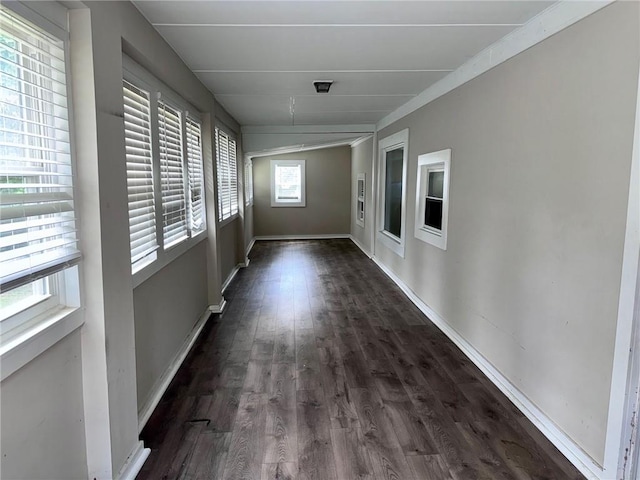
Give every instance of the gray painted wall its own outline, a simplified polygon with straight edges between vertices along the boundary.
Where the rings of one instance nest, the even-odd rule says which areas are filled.
[[[266,157],[253,158],[254,192],[254,236],[289,235],[350,234],[351,190],[351,148],[346,146]],[[279,207],[271,207],[270,192],[270,163],[271,159],[306,159],[306,207],[291,208]]]
[[[626,216],[639,64],[639,4],[618,1],[377,133],[379,139],[409,127],[409,164],[406,256],[403,260],[377,241],[376,256],[590,455],[599,463],[603,461]],[[446,252],[414,239],[413,232],[417,155],[452,147],[448,248]]]
[[[204,240],[143,283],[134,290],[134,309],[138,411],[148,401],[150,396],[157,391],[158,381],[171,364],[176,354],[196,323],[207,307],[207,266],[204,260],[206,253],[206,246]]]
[[[237,123],[221,109],[216,109],[213,97],[130,2],[90,2],[72,14],[72,68],[76,150],[79,223],[83,265],[82,291],[85,321],[82,332],[70,335],[2,382],[2,451],[8,455],[2,459],[1,478],[36,479],[114,478],[138,442],[138,406],[143,403],[168,360],[173,358],[187,333],[208,305],[220,298],[220,283],[217,256],[214,207],[215,203],[212,158],[216,156],[209,138],[205,140],[205,154],[210,239],[203,241],[134,290],[131,282],[123,124],[118,112],[122,111],[122,56],[123,50],[204,113],[205,130],[212,134],[214,115],[218,114],[226,123],[237,129]]]
[[[80,334],[77,330],[3,381],[0,391],[0,404],[2,458],[0,464],[0,478],[6,479],[53,480],[78,480],[87,478],[83,413]]]
[[[351,234],[364,250],[371,254],[372,250],[371,248],[372,234],[374,223],[374,199],[372,185],[373,151],[374,137],[370,138],[352,148],[351,155],[352,192],[351,199]],[[357,213],[357,178],[360,173],[365,173],[365,217],[364,228],[356,223]]]
[[[224,283],[231,273],[235,266],[239,263],[237,249],[238,228],[239,218],[237,218],[219,229],[218,243],[222,283]]]

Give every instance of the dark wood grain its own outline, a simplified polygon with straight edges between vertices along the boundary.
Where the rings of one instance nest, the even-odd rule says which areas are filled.
[[[314,391],[304,390],[298,390],[297,397],[298,462],[300,479],[311,480],[338,480],[336,472],[331,439],[329,417],[322,392],[320,389]]]
[[[291,364],[273,364],[273,370],[269,390],[269,397],[267,407],[266,440],[266,448],[264,462],[269,464],[292,463],[298,463],[296,401],[295,366]]]
[[[303,479],[346,480],[584,480],[584,478],[471,361],[409,301],[403,292],[348,240],[325,240],[321,241],[257,242],[252,251],[249,268],[241,269],[225,291],[226,311],[211,317],[140,435],[152,452],[137,478],[142,480],[205,479],[282,480]]]
[[[266,417],[266,408],[267,396],[263,394],[242,394],[235,423],[223,476],[223,480],[249,479],[260,478],[262,469],[262,461],[264,453],[264,444]]]

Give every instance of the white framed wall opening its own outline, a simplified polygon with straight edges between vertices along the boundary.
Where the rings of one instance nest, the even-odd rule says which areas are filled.
[[[378,206],[377,239],[388,248],[403,258],[405,251],[407,170],[408,166],[408,142],[409,130],[405,129],[379,141],[378,156]]]
[[[442,249],[446,251],[447,241],[448,213],[449,209],[449,192],[450,170],[451,148],[418,156],[414,236],[418,239]]]
[[[71,91],[68,81],[68,33],[55,25],[43,21],[27,9],[20,9],[21,14],[0,5],[0,23],[2,29],[0,67],[3,77],[0,93],[0,229],[0,353],[3,379],[62,338],[82,323],[81,315],[71,315],[80,306],[78,267],[81,257],[78,247],[77,222],[75,203],[75,172],[70,111],[68,101]],[[42,333],[40,346],[32,344],[29,339]],[[55,7],[61,18],[66,18],[66,9]]]
[[[218,127],[215,128],[216,145],[216,156],[217,176],[218,198],[218,220],[221,224],[225,224],[231,221],[237,217],[239,208],[238,203],[237,155],[237,143],[234,137]]]
[[[356,224],[364,228],[365,226],[365,206],[366,184],[365,173],[359,173],[357,176],[356,201]]]
[[[306,207],[305,176],[305,160],[270,160],[270,167],[271,191],[271,207]]]
[[[206,236],[206,217],[204,207],[204,198],[201,119],[196,109],[127,56],[123,56],[123,94],[125,141],[131,260],[134,285],[139,284]]]

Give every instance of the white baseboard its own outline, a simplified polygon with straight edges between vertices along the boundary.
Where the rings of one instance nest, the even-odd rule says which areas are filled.
[[[144,448],[143,441],[138,441],[132,452],[131,452],[117,477],[118,480],[134,480],[142,468],[151,450],[148,448]]]
[[[352,235],[349,236],[349,237],[352,242],[369,258],[372,258],[372,256],[370,252],[366,250],[364,246]]]
[[[219,305],[210,305],[208,308],[209,312],[213,313],[214,314],[219,314],[223,312],[226,305],[227,303],[223,296]]]
[[[254,237],[254,241],[263,240],[308,240],[331,239],[346,239],[350,238],[350,234],[317,234],[313,235],[284,235],[262,236],[258,236]]]
[[[244,262],[243,263],[239,263],[235,265],[222,285],[222,286],[221,290],[223,294],[224,292],[236,275],[241,268],[245,268],[249,266],[250,260],[247,256]]]
[[[500,372],[493,365],[438,314],[426,304],[393,272],[374,256],[373,260],[388,277],[397,284],[415,305],[450,339],[459,347],[462,351],[517,407],[560,451],[578,470],[590,480],[614,480],[605,477],[603,469],[567,435],[543,412]]]
[[[206,311],[201,316],[183,343],[166,370],[153,387],[152,392],[147,401],[138,412],[139,426],[139,432],[141,432],[153,412],[157,406],[166,390],[204,327],[211,314],[220,312],[213,312],[212,307],[208,307]],[[223,298],[220,310],[221,312],[226,303]]]
[[[245,257],[249,258],[248,257],[250,252],[255,244],[256,240],[256,239],[254,236],[246,248]]]
[[[223,283],[221,288],[221,292],[224,294],[225,291],[238,272],[241,267],[241,264],[238,264],[234,266],[232,270],[229,274],[226,279]]]

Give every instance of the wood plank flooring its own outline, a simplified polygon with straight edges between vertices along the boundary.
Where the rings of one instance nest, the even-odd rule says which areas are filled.
[[[226,291],[227,307],[224,313],[212,317],[141,434],[143,441],[153,450],[137,479],[307,480],[575,480],[584,478],[431,322],[404,295],[349,239],[287,242],[257,242],[252,251],[250,267],[241,270]]]

